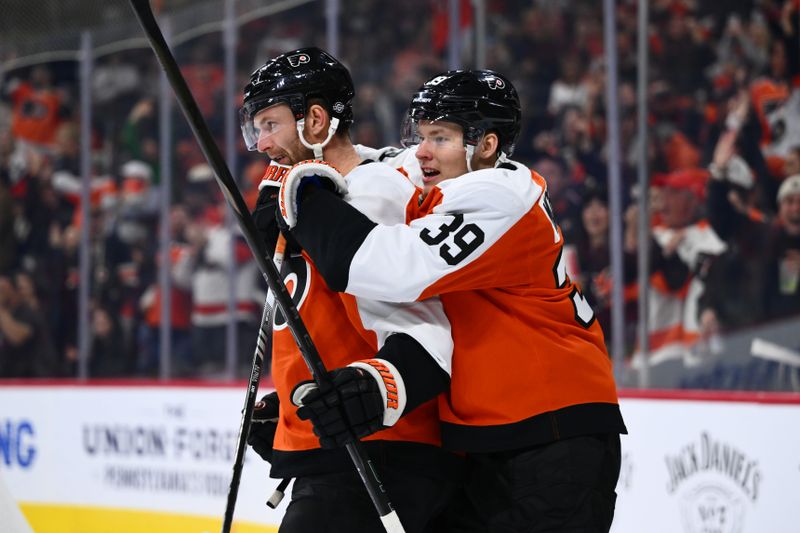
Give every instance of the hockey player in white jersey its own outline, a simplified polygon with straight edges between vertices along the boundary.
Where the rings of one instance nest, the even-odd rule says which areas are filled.
[[[509,158],[519,134],[521,109],[511,81],[493,71],[451,71],[432,78],[413,97],[403,135],[406,144],[416,146],[423,184],[408,201],[407,224],[377,224],[324,188],[296,178],[285,181],[280,194],[287,205],[280,212],[294,236],[313,260],[332,289],[361,296],[399,302],[421,300],[439,294],[451,322],[455,346],[450,390],[439,399],[444,447],[467,454],[473,478],[467,489],[484,516],[483,532],[607,532],[611,526],[621,454],[619,434],[627,432],[619,408],[611,366],[599,325],[578,287],[567,276],[563,254],[563,238],[547,198],[545,178]],[[309,406],[317,434],[336,441],[346,423],[338,410],[318,401]]]

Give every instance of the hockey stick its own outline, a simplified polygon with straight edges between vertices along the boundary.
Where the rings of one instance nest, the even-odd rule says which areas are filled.
[[[291,482],[291,478],[285,478],[281,480],[278,486],[268,500],[267,499],[266,505],[274,510],[282,500],[284,496],[286,489]]]
[[[243,466],[246,445],[252,421],[252,417],[265,357],[271,353],[272,337],[272,318],[274,314],[275,298],[270,290],[265,301],[260,328],[253,360],[238,437],[232,477],[228,494],[222,529],[222,533],[229,533],[232,526],[233,518]],[[283,261],[286,244],[285,236],[279,234],[273,258],[273,263],[277,271],[280,272]],[[271,499],[275,497],[274,492]]]
[[[255,225],[235,182],[207,126],[152,13],[148,0],[130,0],[131,5],[170,83],[182,110],[207,160],[214,170],[217,182],[236,216],[244,236],[285,319],[311,375],[321,390],[327,390],[332,386],[323,362],[287,290],[273,264],[268,258],[268,253],[264,244],[257,236]],[[402,533],[404,529],[372,464],[358,440],[346,445],[347,450],[387,532],[392,533]]]

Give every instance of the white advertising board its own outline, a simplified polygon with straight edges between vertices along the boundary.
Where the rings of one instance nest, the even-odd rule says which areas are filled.
[[[244,398],[244,389],[229,387],[64,387],[1,386],[0,391],[0,463],[5,481],[15,498],[23,504],[45,504],[165,512],[183,515],[221,518],[224,514]],[[276,511],[268,508],[264,502],[278,483],[268,478],[269,466],[251,451],[246,455],[235,515],[237,520],[275,526],[279,523],[285,503]]]
[[[0,467],[4,481],[38,533],[113,531],[135,531],[129,511],[151,513],[149,531],[190,532],[213,531],[224,513],[244,395],[241,387],[103,386],[4,386],[0,386]],[[800,530],[800,402],[796,398],[781,402],[761,402],[754,396],[748,401],[624,397],[621,404],[630,434],[623,437],[623,459],[613,533],[794,533]],[[268,465],[250,450],[246,458],[236,511],[237,531],[275,531],[287,502],[272,511],[263,504],[278,482],[268,478]],[[39,506],[48,506],[49,517],[54,507],[111,510],[97,517],[104,525],[81,524],[77,529],[58,528],[65,519],[44,521],[30,513]],[[164,522],[169,517],[207,517],[202,527],[190,522]],[[90,512],[72,520],[93,520]]]
[[[755,401],[726,401],[622,398],[622,410],[630,434],[622,438],[623,458],[613,533],[795,533],[800,531],[800,403],[762,403]]]

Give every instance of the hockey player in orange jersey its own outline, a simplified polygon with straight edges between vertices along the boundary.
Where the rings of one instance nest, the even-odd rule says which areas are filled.
[[[331,368],[337,404],[347,411],[355,436],[368,436],[364,445],[406,531],[421,533],[445,505],[454,485],[450,479],[460,473],[461,460],[441,449],[437,404],[433,397],[448,386],[452,345],[449,324],[438,299],[411,304],[389,303],[337,293],[328,289],[313,263],[295,249],[296,253],[286,252],[282,272],[300,314],[327,368]],[[316,48],[306,48],[279,55],[254,72],[246,88],[240,117],[247,148],[267,154],[275,165],[288,165],[315,157],[316,162],[288,172],[287,178],[311,167],[315,173],[334,172],[341,180],[337,187],[350,189],[349,201],[384,224],[405,222],[405,200],[415,187],[403,174],[383,163],[363,161],[349,140],[348,131],[352,118],[353,85],[348,70],[332,56]],[[316,439],[312,426],[295,407],[320,396],[282,315],[278,312],[273,329],[272,376],[277,390],[258,402],[248,443],[271,464],[271,477],[295,478],[291,499],[280,528],[281,533],[340,532],[378,532],[384,529],[350,458],[337,440]],[[279,230],[274,216],[278,186],[283,175],[272,166],[263,180],[254,219],[269,249],[274,248]],[[402,379],[418,369],[426,369],[406,387]]]
[[[405,146],[415,146],[425,184],[409,199],[407,224],[388,225],[374,222],[324,187],[313,186],[306,178],[287,179],[280,192],[290,206],[280,212],[294,236],[313,260],[332,289],[360,296],[398,302],[418,301],[439,294],[451,323],[455,343],[450,391],[440,397],[443,445],[449,449],[467,453],[472,480],[466,488],[485,519],[483,530],[493,532],[608,532],[613,516],[621,456],[619,433],[627,433],[619,408],[611,366],[599,324],[576,284],[567,276],[563,253],[564,241],[548,200],[546,179],[509,158],[519,135],[521,112],[517,93],[509,80],[493,71],[451,71],[432,78],[413,96],[403,135]],[[315,430],[325,439],[343,440],[341,428],[347,421],[342,412],[319,401],[303,408],[314,411]]]

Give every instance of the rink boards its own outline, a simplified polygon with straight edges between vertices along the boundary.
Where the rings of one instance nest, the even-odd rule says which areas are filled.
[[[175,532],[219,532],[226,504],[244,396],[244,387],[94,384],[87,386],[7,384],[0,384],[0,475],[36,533]],[[623,459],[613,533],[718,533],[795,532],[800,519],[800,400],[797,395],[635,393],[624,393],[621,406],[631,435],[623,437]],[[288,498],[274,511],[263,503],[278,482],[268,478],[268,465],[252,453],[247,453],[236,509],[235,533],[275,532]]]
[[[0,465],[4,479],[36,533],[177,532],[219,532],[224,515],[245,391],[243,387],[99,386],[0,386]],[[275,532],[286,502],[275,512],[264,503],[278,482],[268,478],[268,465],[255,454],[247,452],[236,507],[235,533]]]

